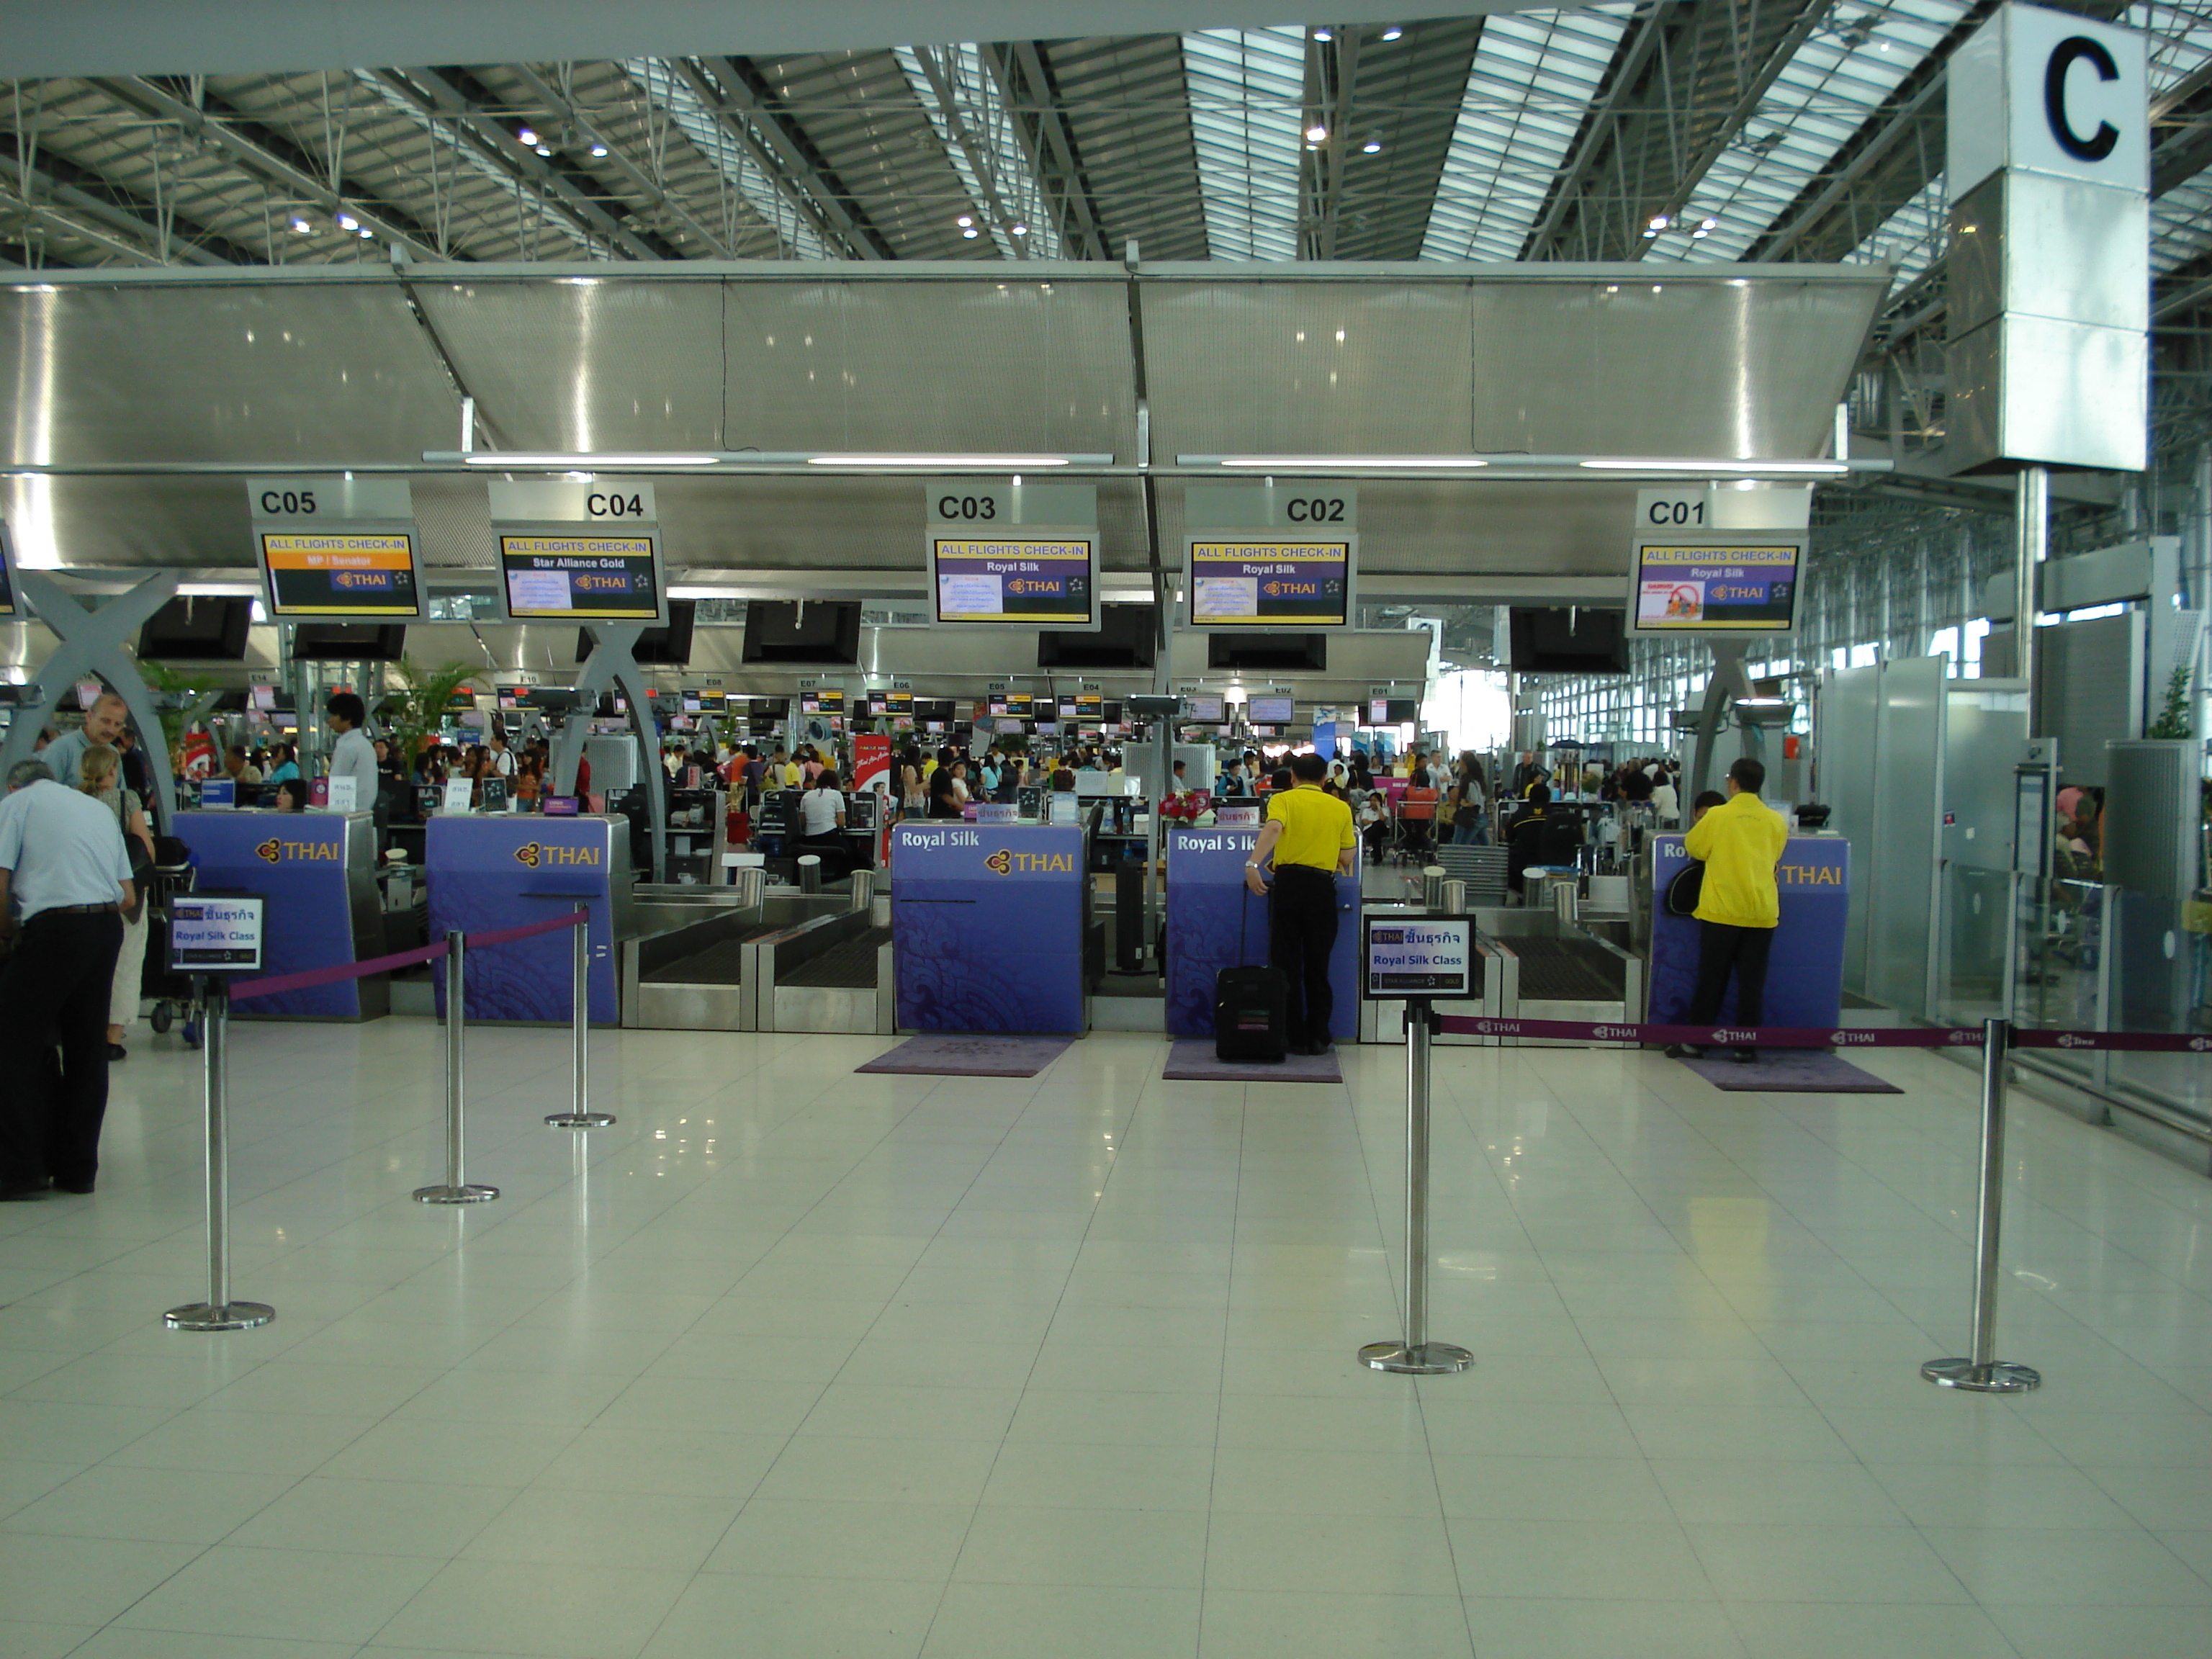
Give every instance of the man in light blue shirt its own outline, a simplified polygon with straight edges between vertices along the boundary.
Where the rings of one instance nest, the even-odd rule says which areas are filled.
[[[80,784],[82,756],[94,744],[115,746],[128,721],[128,708],[122,697],[111,690],[100,696],[87,714],[84,727],[58,736],[39,753],[55,781],[73,790]]]
[[[119,821],[102,801],[56,782],[43,761],[17,765],[9,775],[9,794],[0,805],[0,936],[21,934],[0,978],[0,1202],[42,1197],[49,1184],[70,1194],[92,1192],[107,1092],[107,1013],[114,969],[124,934],[120,909],[137,902]]]
[[[363,729],[368,717],[362,699],[355,693],[341,692],[331,696],[325,712],[328,723],[338,737],[333,747],[329,775],[333,783],[345,777],[356,781],[355,798],[349,811],[374,811],[379,805],[380,780],[374,743]]]

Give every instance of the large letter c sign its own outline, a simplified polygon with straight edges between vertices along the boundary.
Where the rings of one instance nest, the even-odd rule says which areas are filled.
[[[2064,40],[2051,52],[2045,79],[2045,99],[2047,121],[2055,140],[2066,154],[2083,161],[2100,161],[2113,152],[2120,134],[2109,122],[2100,121],[2094,132],[2085,139],[2075,133],[2066,111],[2065,79],[2075,62],[2085,59],[2095,69],[2100,80],[2108,83],[2118,79],[2118,67],[2105,46],[2090,38],[2075,35]]]

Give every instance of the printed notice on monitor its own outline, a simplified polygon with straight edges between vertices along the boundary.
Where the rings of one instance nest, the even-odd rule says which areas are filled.
[[[965,617],[997,617],[1004,614],[1004,584],[996,575],[940,572],[939,577],[939,608],[942,615]]]
[[[574,610],[571,584],[565,572],[509,571],[508,587],[511,609],[519,611],[552,612]]]

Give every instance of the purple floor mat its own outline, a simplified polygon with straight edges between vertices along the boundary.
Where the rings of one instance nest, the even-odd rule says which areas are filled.
[[[1685,1061],[1687,1067],[1724,1091],[1888,1094],[1905,1091],[1832,1054],[1815,1049],[1779,1049],[1761,1051],[1755,1064],[1742,1065],[1725,1057]]]
[[[1162,1075],[1164,1080],[1340,1084],[1341,1073],[1334,1049],[1320,1056],[1289,1055],[1280,1063],[1225,1062],[1217,1058],[1211,1039],[1177,1040],[1172,1045]]]
[[[932,1034],[912,1037],[880,1056],[855,1068],[856,1073],[1014,1078],[1036,1077],[1069,1046],[1071,1039],[1064,1037]]]

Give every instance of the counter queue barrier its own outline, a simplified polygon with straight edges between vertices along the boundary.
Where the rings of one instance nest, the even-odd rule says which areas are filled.
[[[228,1231],[228,1032],[230,999],[272,994],[444,959],[447,965],[445,1051],[445,1181],[414,1192],[416,1201],[445,1204],[483,1202],[498,1198],[498,1188],[466,1182],[464,1172],[465,1105],[465,975],[469,953],[564,929],[574,930],[572,1002],[572,1104],[570,1111],[547,1115],[548,1127],[583,1129],[611,1126],[614,1115],[588,1110],[589,908],[580,904],[573,912],[536,923],[467,935],[454,929],[441,942],[389,955],[322,969],[228,982],[221,975],[195,975],[206,1012],[202,1060],[206,1122],[206,1202],[209,1273],[207,1300],[168,1310],[164,1321],[172,1328],[210,1331],[245,1329],[269,1323],[276,1311],[268,1304],[231,1298]]]
[[[1995,1358],[2007,1054],[2011,1048],[2212,1053],[2212,1035],[2017,1030],[2006,1019],[1988,1019],[1979,1028],[1760,1028],[1526,1019],[1438,1015],[1426,998],[1412,998],[1406,1006],[1407,1098],[1404,1336],[1402,1340],[1365,1345],[1358,1356],[1369,1368],[1397,1374],[1431,1375],[1466,1370],[1474,1362],[1468,1350],[1431,1340],[1428,1334],[1428,1202],[1430,1148],[1430,1039],[1437,1031],[1497,1039],[1631,1046],[1678,1043],[1705,1047],[1793,1048],[1903,1048],[1979,1049],[1982,1054],[1980,1152],[1970,1353],[1929,1360],[1919,1368],[1923,1378],[1939,1386],[1977,1393],[2021,1393],[2040,1386],[2040,1374],[2031,1367]]]

